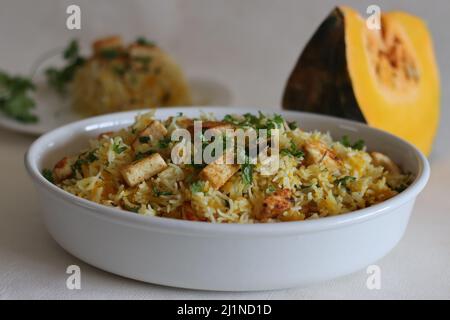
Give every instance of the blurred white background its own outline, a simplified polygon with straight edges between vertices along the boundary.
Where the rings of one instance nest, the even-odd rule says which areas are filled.
[[[302,49],[317,27],[337,3],[329,0],[304,1],[294,0],[185,0],[69,1],[47,0],[34,1],[14,0],[0,0],[0,68],[15,73],[29,73],[35,60],[50,49],[66,45],[69,39],[77,37],[86,50],[95,38],[111,34],[122,34],[126,40],[133,40],[139,34],[155,41],[175,57],[188,74],[220,82],[230,90],[235,105],[279,108],[285,82]],[[311,288],[290,290],[274,293],[215,295],[146,285],[112,276],[82,264],[87,272],[85,290],[81,293],[64,291],[65,265],[76,260],[57,247],[45,232],[36,209],[22,210],[25,205],[17,198],[25,191],[31,205],[36,206],[33,190],[22,168],[22,155],[32,141],[31,137],[0,130],[2,151],[8,149],[8,155],[1,151],[0,164],[1,176],[11,180],[12,191],[2,196],[2,222],[0,226],[0,297],[85,297],[210,298],[232,297],[241,298],[327,298],[446,297],[450,295],[449,220],[450,208],[446,191],[450,177],[450,43],[449,28],[450,2],[446,0],[413,1],[409,0],[387,1],[347,1],[346,3],[364,12],[368,5],[377,4],[384,10],[404,10],[420,16],[426,20],[432,33],[441,74],[442,94],[442,110],[441,125],[432,157],[432,175],[430,183],[418,202],[416,215],[405,238],[389,257],[382,261],[386,284],[380,292],[368,291],[365,287],[365,272]],[[66,30],[66,9],[69,4],[81,6],[81,31]],[[436,214],[432,222],[426,215]]]
[[[269,0],[131,0],[126,1],[110,0],[76,0],[70,1],[48,0],[31,1],[17,0],[2,0],[0,14],[0,36],[2,47],[0,58],[0,68],[13,72],[29,73],[36,59],[50,49],[66,45],[69,38],[78,37],[85,49],[89,50],[90,44],[95,38],[111,34],[122,34],[126,40],[133,40],[138,35],[143,35],[155,41],[175,57],[188,74],[219,81],[232,92],[234,105],[273,107],[279,106],[285,82],[305,44],[323,19],[338,2],[327,0],[310,1],[288,0],[275,1]],[[384,10],[404,10],[422,17],[428,24],[432,34],[441,72],[442,92],[442,123],[434,156],[450,153],[446,137],[450,137],[450,110],[448,106],[450,102],[450,42],[448,18],[450,11],[450,2],[446,0],[416,1],[407,0],[369,1],[354,0],[345,2],[364,13],[368,5],[377,4]],[[82,30],[66,30],[66,9],[69,4],[78,4],[81,9]]]

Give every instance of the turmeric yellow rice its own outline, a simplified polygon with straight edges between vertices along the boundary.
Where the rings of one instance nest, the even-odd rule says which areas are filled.
[[[171,140],[171,134],[176,130],[182,128],[191,132],[194,119],[179,114],[164,120],[156,120],[152,111],[137,116],[135,123],[131,126],[116,132],[107,132],[92,140],[88,148],[76,155],[67,156],[57,163],[52,170],[44,170],[44,175],[62,189],[80,197],[105,205],[123,209],[134,214],[219,223],[248,223],[294,221],[337,215],[374,205],[396,195],[408,186],[412,179],[411,174],[406,174],[387,156],[374,150],[367,151],[363,140],[352,141],[347,137],[336,137],[340,141],[334,141],[328,133],[302,131],[301,124],[289,122],[278,115],[228,115],[219,121],[206,114],[199,117],[204,127],[218,129],[233,128],[278,130],[279,136],[279,168],[270,174],[263,174],[264,164],[260,162],[254,164],[247,161],[243,164],[211,163],[175,163],[172,158],[172,151],[179,142]],[[202,149],[212,142],[202,138]]]

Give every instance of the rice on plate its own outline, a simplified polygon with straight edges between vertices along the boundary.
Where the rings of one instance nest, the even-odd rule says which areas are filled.
[[[119,208],[137,214],[189,220],[222,223],[249,223],[295,221],[337,215],[367,207],[391,198],[406,188],[412,181],[412,174],[406,174],[386,155],[376,152],[367,152],[363,140],[351,141],[346,135],[335,142],[328,133],[302,131],[297,123],[287,121],[279,115],[250,114],[240,115],[228,115],[219,121],[209,114],[204,114],[197,119],[187,117],[181,114],[162,120],[155,119],[153,112],[137,115],[134,125],[116,132],[106,132],[89,142],[89,147],[78,154],[61,159],[52,170],[43,170],[46,178],[64,190],[80,197],[105,205]],[[237,164],[219,161],[224,154],[236,159],[238,150],[223,147],[224,153],[218,155],[213,163],[179,162],[173,160],[172,153],[182,144],[195,151],[194,141],[177,141],[171,138],[175,130],[184,129],[200,139],[202,151],[217,140],[205,138],[204,131],[197,133],[193,129],[196,120],[202,121],[203,129],[212,129],[226,142],[230,137],[230,131],[237,129],[260,131],[264,129],[272,135],[277,131],[277,169],[269,174],[265,173],[267,163],[259,161],[254,162],[244,153],[244,163]],[[270,155],[275,145],[268,143],[267,151]],[[258,139],[267,138],[258,134]]]

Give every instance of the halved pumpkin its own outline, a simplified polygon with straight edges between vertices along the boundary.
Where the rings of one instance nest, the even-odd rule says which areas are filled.
[[[299,110],[332,115],[365,122],[372,126],[386,130],[411,142],[426,154],[430,153],[434,137],[438,126],[440,97],[439,77],[431,38],[426,26],[421,19],[402,12],[390,12],[381,14],[381,30],[372,30],[367,27],[366,22],[357,12],[348,7],[337,7],[323,22],[304,49],[286,85],[282,104],[285,109]]]

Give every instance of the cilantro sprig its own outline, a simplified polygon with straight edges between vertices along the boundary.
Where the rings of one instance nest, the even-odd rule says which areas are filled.
[[[141,152],[137,152],[135,155],[135,161],[145,158],[148,156],[149,156],[155,153],[155,151],[153,150],[147,150],[149,151]]]
[[[200,180],[198,181],[196,181],[191,184],[190,189],[192,193],[198,193],[203,191],[204,186],[204,182]]]
[[[360,139],[358,140],[354,143],[352,143],[347,135],[344,135],[341,139],[340,143],[346,147],[348,147],[357,150],[361,150],[364,148],[365,144],[364,140]]]
[[[159,190],[155,185],[152,189],[153,193],[156,197],[163,196],[168,196],[173,195],[173,193],[168,191],[163,191]]]
[[[275,186],[271,185],[269,185],[266,189],[266,193],[270,194],[271,193],[275,192],[276,190]]]
[[[154,46],[156,45],[155,42],[152,41],[142,36],[141,36],[137,38],[136,41],[137,44],[147,46]]]
[[[336,179],[334,183],[339,186],[339,185],[344,187],[347,188],[347,184],[356,180],[356,177],[350,176],[344,176],[344,177]]]
[[[0,111],[4,113],[6,116],[24,123],[34,123],[38,121],[37,115],[32,114],[31,109],[35,108],[35,103],[29,95],[31,91],[35,90],[35,87],[29,78],[18,76],[12,76],[0,70]]]
[[[140,137],[139,138],[139,142],[142,143],[147,143],[152,139],[148,136],[142,136]]]
[[[124,151],[128,149],[129,148],[125,145],[123,143],[121,139],[114,139],[112,147],[112,149],[116,154],[120,154],[124,152]]]
[[[255,129],[266,129],[281,128],[284,122],[284,120],[281,115],[275,114],[271,117],[266,116],[260,111],[257,116],[251,113],[247,113],[241,116],[226,115],[223,120],[224,121],[235,125],[241,127],[251,127]]]
[[[76,72],[79,67],[84,64],[85,60],[79,53],[79,46],[77,40],[73,39],[68,46],[63,52],[62,56],[66,63],[66,65],[59,69],[55,67],[50,67],[45,70],[48,85],[62,95],[66,92],[67,86],[73,79]]]
[[[82,166],[84,164],[88,164],[98,160],[98,158],[95,153],[96,153],[97,150],[93,150],[93,151],[84,154],[79,157],[71,166],[72,172],[75,173],[78,171],[79,172],[81,172]]]
[[[52,170],[48,169],[43,169],[42,174],[49,182],[54,183],[54,179]]]
[[[105,59],[109,59],[111,60],[117,58],[121,55],[121,53],[118,49],[112,48],[108,48],[100,51],[100,56]]]
[[[298,148],[297,147],[293,141],[291,141],[291,143],[290,148],[286,149],[281,149],[280,152],[281,155],[285,155],[292,156],[296,158],[300,158],[304,157],[304,152]]]
[[[158,143],[158,145],[160,149],[164,149],[168,148],[171,141],[171,138],[169,137],[165,137],[167,138],[160,139]]]
[[[255,166],[254,164],[250,163],[250,160],[248,156],[246,156],[244,164],[241,164],[241,173],[242,179],[245,185],[248,186],[252,184],[253,180],[253,170]]]

